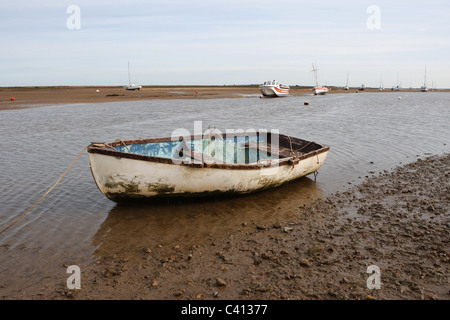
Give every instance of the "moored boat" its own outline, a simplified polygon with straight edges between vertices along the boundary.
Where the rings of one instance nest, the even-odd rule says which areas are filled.
[[[391,90],[394,91],[400,91],[401,89],[401,83],[399,81],[399,76],[397,72],[397,83],[399,83],[395,86],[393,86]]]
[[[422,85],[420,89],[421,91],[422,92],[429,92],[430,90],[427,86],[427,81],[426,70],[426,66],[425,69],[424,82],[423,87]]]
[[[431,89],[427,89],[429,88],[425,85],[420,88],[421,92],[429,92],[430,90]]]
[[[264,82],[264,84],[259,87],[260,89],[261,94],[266,97],[284,97],[289,95],[290,87],[287,85],[280,84],[275,80],[271,80],[273,81],[268,81]]]
[[[125,141],[119,140],[108,143],[92,143],[88,148],[91,171],[96,184],[104,195],[115,202],[122,202],[165,197],[204,196],[223,194],[245,194],[277,186],[315,172],[322,166],[330,147],[321,144],[271,132],[255,131],[249,133],[215,134],[195,136],[132,140]]]
[[[329,90],[330,89],[324,86],[319,86],[318,83],[317,70],[318,72],[317,66],[317,62],[315,66],[313,62],[312,67],[313,65],[313,70],[315,77],[315,82],[316,84],[313,90],[314,95],[326,95],[326,94]]]
[[[131,83],[130,70],[130,64],[128,61],[128,77],[129,81],[128,85],[125,85],[124,88],[126,90],[139,90],[143,87],[141,85],[137,85],[133,83]]]
[[[124,89],[127,90],[139,90],[143,87],[142,86],[133,84],[131,84],[124,86]]]
[[[324,94],[328,93],[329,89],[326,87],[325,87],[318,86],[313,89],[314,95],[326,95]]]
[[[347,76],[346,87],[345,85],[344,90],[349,90],[348,82],[349,78],[349,72]]]

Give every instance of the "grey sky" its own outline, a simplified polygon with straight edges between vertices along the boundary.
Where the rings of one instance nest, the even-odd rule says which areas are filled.
[[[265,1],[234,0],[224,1],[55,1],[41,0],[5,2],[0,3],[0,86],[79,85],[123,85],[128,81],[127,64],[130,60],[132,80],[143,85],[232,84],[261,83],[272,78],[291,85],[313,85],[312,62],[317,62],[319,69],[319,83],[330,85],[345,85],[348,73],[350,86],[378,86],[381,79],[386,88],[401,82],[402,87],[421,86],[424,81],[424,69],[427,68],[427,84],[450,88],[450,0],[416,1]],[[72,15],[65,12],[70,5],[76,5],[80,10],[80,28],[71,30],[65,25]],[[366,11],[373,4],[380,9],[379,29],[370,30],[365,22],[373,15]]]

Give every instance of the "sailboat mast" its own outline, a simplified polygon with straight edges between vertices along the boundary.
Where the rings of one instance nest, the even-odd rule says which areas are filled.
[[[131,85],[130,74],[130,64],[128,61],[128,71],[129,85]]]
[[[317,61],[314,66],[314,63],[313,66],[313,70],[315,75],[315,79],[316,87],[318,87],[317,71]]]
[[[425,69],[424,80],[424,87],[426,87],[426,67],[425,65]]]

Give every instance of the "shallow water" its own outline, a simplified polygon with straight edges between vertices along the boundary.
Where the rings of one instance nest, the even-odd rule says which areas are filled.
[[[224,131],[228,129],[277,129],[282,133],[332,146],[328,156],[317,177],[317,182],[310,176],[269,191],[241,197],[190,202],[158,203],[135,207],[118,206],[102,195],[93,181],[86,151],[57,187],[27,215],[10,229],[0,235],[0,297],[49,281],[57,274],[67,277],[62,264],[77,264],[82,268],[97,258],[120,252],[132,252],[159,245],[187,247],[207,239],[241,230],[243,223],[263,223],[269,221],[288,221],[298,206],[363,181],[365,176],[416,160],[420,156],[449,152],[450,93],[420,93],[384,92],[380,93],[355,93],[273,99],[260,99],[256,96],[241,99],[157,100],[114,103],[62,105],[0,111],[0,191],[1,195],[0,218],[0,230],[32,206],[59,178],[83,148],[91,142],[97,142],[143,138],[168,137],[176,128],[185,128],[194,134],[194,121],[202,121],[203,131],[210,125]]]

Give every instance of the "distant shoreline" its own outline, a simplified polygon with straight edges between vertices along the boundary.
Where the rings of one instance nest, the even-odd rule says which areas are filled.
[[[126,90],[121,86],[48,86],[0,87],[0,110],[9,110],[63,104],[90,103],[115,102],[139,100],[170,99],[209,99],[232,98],[257,98],[260,96],[259,85],[253,84],[248,85],[224,85],[220,86],[212,85],[167,85],[143,86],[141,90],[136,90],[132,91]],[[406,92],[420,92],[420,89],[403,89],[400,91],[393,91],[389,88],[381,91],[377,88],[366,88],[366,90],[362,91],[355,87],[345,90],[340,87],[329,86],[330,90],[329,94],[344,93],[369,92],[393,92],[397,93]],[[312,86],[291,86],[290,96],[308,96],[312,94]],[[450,92],[450,89],[440,89],[432,91],[443,92]]]

